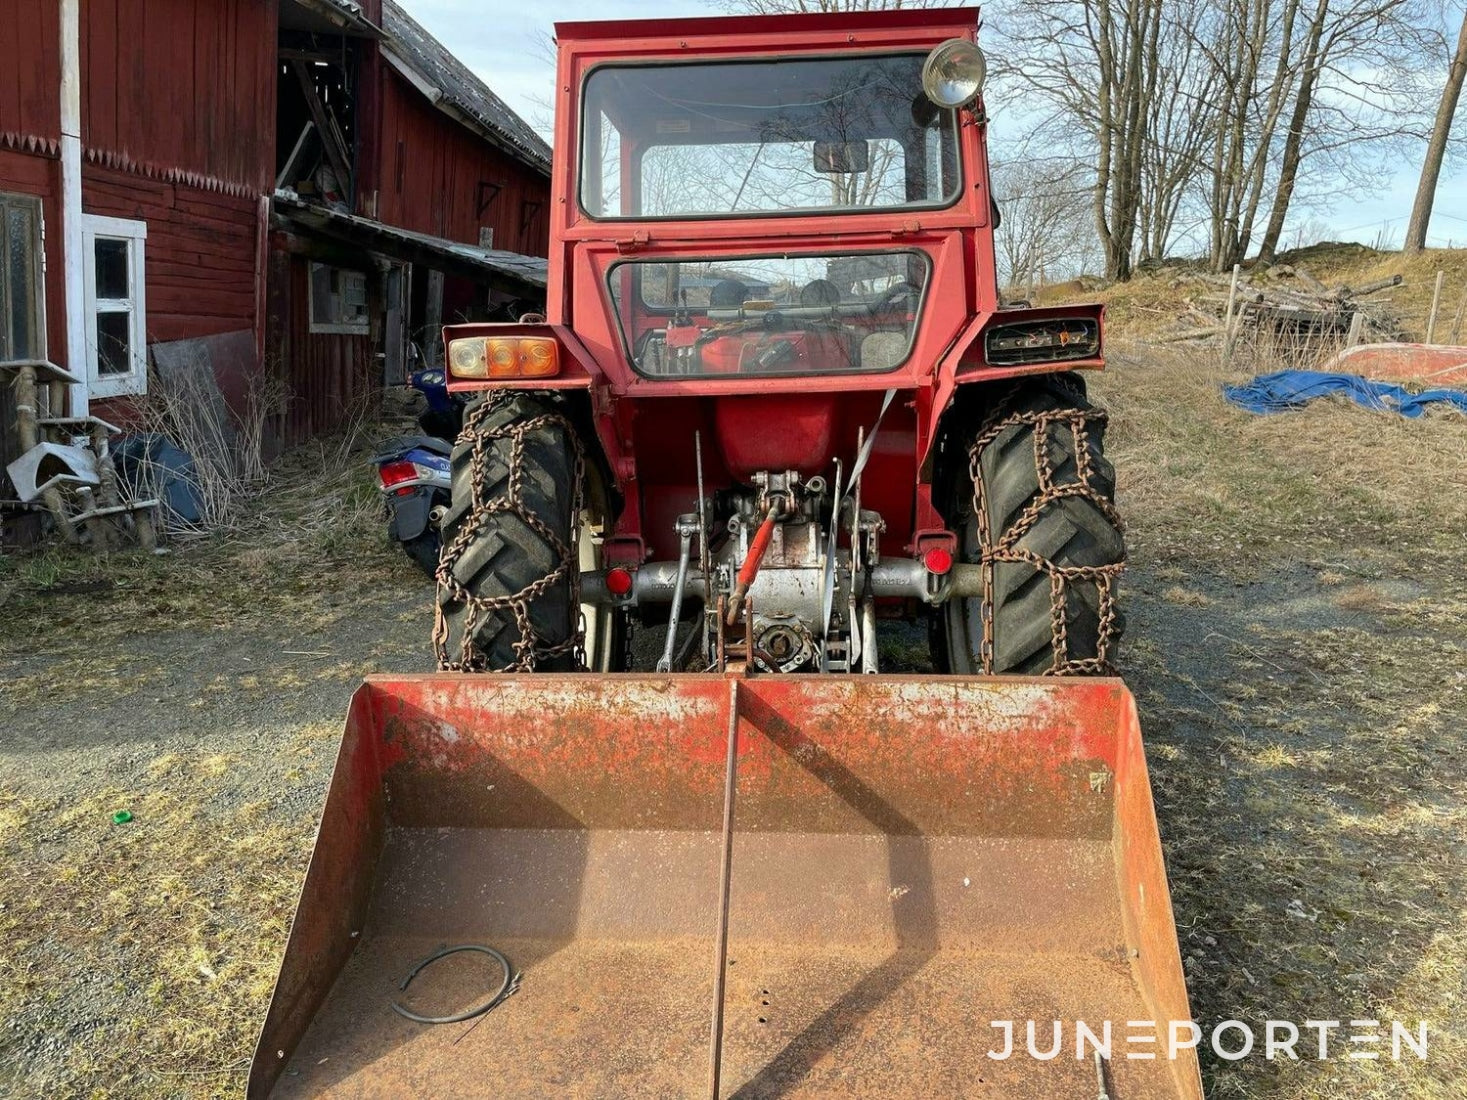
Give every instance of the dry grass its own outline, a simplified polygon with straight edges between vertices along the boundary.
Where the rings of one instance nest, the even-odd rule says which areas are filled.
[[[1132,546],[1163,560],[1183,551],[1206,556],[1213,563],[1258,569],[1284,553],[1326,568],[1333,544],[1358,549],[1365,559],[1397,572],[1404,554],[1412,567],[1435,571],[1460,568],[1461,534],[1467,527],[1467,417],[1441,410],[1416,421],[1366,410],[1341,399],[1317,401],[1304,410],[1258,417],[1226,403],[1220,385],[1244,376],[1222,371],[1214,351],[1160,350],[1123,345],[1111,351],[1111,367],[1094,385],[1112,416],[1111,452],[1122,475],[1122,511],[1130,517]]]
[[[29,797],[0,784],[0,1016],[23,1028],[44,1026],[47,1000],[59,992],[58,964],[101,986],[93,1000],[106,1006],[97,1018],[73,1020],[64,1060],[13,1083],[24,1091],[102,1097],[237,1095],[263,1005],[268,999],[295,896],[310,848],[312,815],[289,817],[265,800],[237,804],[228,796],[230,759],[169,754],[154,761],[146,788],[107,787],[74,801]],[[115,826],[111,815],[126,808],[132,821]]]
[[[1132,608],[1139,588],[1153,593],[1128,641],[1125,672],[1140,702],[1194,1011],[1202,1020],[1427,1019],[1433,1043],[1428,1062],[1204,1062],[1210,1097],[1437,1099],[1458,1094],[1467,1074],[1467,1031],[1461,1023],[1467,964],[1467,765],[1459,734],[1467,725],[1467,600],[1461,587],[1463,534],[1467,529],[1467,417],[1443,413],[1412,422],[1332,400],[1273,417],[1254,417],[1223,402],[1215,353],[1130,347],[1092,387],[1112,411],[1111,448],[1120,475],[1122,512],[1130,518]]]
[[[252,499],[264,489],[268,476],[265,461],[267,439],[280,420],[288,395],[284,385],[270,371],[252,376],[245,397],[243,417],[231,414],[211,377],[195,372],[181,372],[174,375],[157,375],[147,396],[137,403],[137,431],[162,437],[191,457],[191,475],[186,477],[199,505],[198,521],[186,521],[165,507],[162,518],[170,534],[201,536],[234,528]],[[168,472],[146,456],[138,465],[139,495],[162,499],[159,482]]]
[[[0,558],[0,668],[20,745],[46,741],[37,727],[68,726],[93,706],[131,716],[97,752],[116,764],[81,778],[52,771],[52,760],[75,760],[76,751],[38,749],[34,759],[0,756],[0,1095],[123,1097],[238,1096],[312,842],[316,793],[340,734],[339,701],[326,721],[307,699],[345,697],[374,658],[264,654],[239,667],[241,636],[328,632],[350,615],[361,616],[422,581],[388,540],[370,454],[380,426],[356,419],[346,431],[287,453],[264,478],[243,475],[220,530],[172,545],[163,557],[136,551],[100,555],[58,547]],[[159,646],[201,650],[191,683],[159,667]],[[138,761],[132,747],[167,736],[175,748]],[[203,748],[191,734],[202,723],[201,735],[232,748]],[[207,655],[213,648],[234,654],[212,666]],[[119,808],[135,815],[127,825],[111,823]]]
[[[47,648],[81,657],[107,650],[106,642],[166,622],[170,628],[208,628],[225,621],[249,623],[290,617],[304,627],[339,615],[343,595],[378,583],[395,584],[401,556],[389,543],[376,479],[368,460],[372,452],[370,431],[356,426],[349,432],[308,444],[284,456],[273,468],[268,487],[246,499],[235,498],[229,525],[203,538],[174,543],[163,557],[136,550],[103,555],[53,545],[38,553],[0,556],[0,658],[33,650],[28,624],[44,620],[53,626]],[[351,571],[353,584],[342,585],[342,571]]]
[[[1254,630],[1239,645],[1223,645],[1229,676],[1191,679],[1192,692],[1158,691],[1144,712],[1194,1012],[1205,1020],[1395,1019],[1430,1022],[1431,1059],[1370,1066],[1344,1062],[1208,1064],[1213,1097],[1258,1096],[1287,1100],[1328,1097],[1445,1096],[1467,1070],[1467,1034],[1459,1024],[1467,930],[1467,899],[1461,874],[1467,825],[1467,783],[1455,735],[1467,712],[1461,668],[1467,648],[1413,631],[1387,635],[1363,629]],[[1143,690],[1179,677],[1172,657],[1144,652],[1133,658],[1130,680]],[[1463,638],[1467,606],[1458,605],[1454,635]]]
[[[1467,298],[1467,249],[1432,249],[1413,256],[1377,252],[1363,245],[1323,244],[1281,255],[1279,263],[1299,265],[1330,287],[1342,284],[1357,286],[1394,275],[1402,275],[1403,285],[1371,296],[1366,301],[1385,304],[1400,319],[1409,339],[1424,339],[1437,271],[1446,273],[1434,341],[1450,343],[1454,317]],[[1139,275],[1129,282],[1090,290],[1073,281],[1043,289],[1036,304],[1054,304],[1071,301],[1099,301],[1107,305],[1107,330],[1113,337],[1148,341],[1177,328],[1184,296],[1199,293],[1197,286],[1172,287],[1176,269]],[[1467,315],[1464,315],[1457,342],[1467,342]],[[1213,289],[1213,293],[1226,293],[1226,287]],[[1215,355],[1212,350],[1197,353]]]
[[[1376,252],[1363,246],[1325,244],[1299,250],[1281,257],[1281,261],[1302,264],[1314,275],[1331,285],[1346,283],[1357,285],[1400,274],[1404,283],[1370,300],[1388,300],[1392,309],[1404,319],[1409,335],[1417,340],[1424,338],[1437,271],[1443,271],[1445,275],[1435,337],[1437,344],[1450,342],[1452,323],[1467,297],[1467,249],[1429,249],[1411,256],[1396,252]],[[1464,315],[1456,343],[1467,340],[1467,315]]]

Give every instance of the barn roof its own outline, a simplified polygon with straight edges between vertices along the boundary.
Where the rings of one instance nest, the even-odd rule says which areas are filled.
[[[365,15],[359,0],[286,0],[281,4],[280,21],[282,28],[321,33],[336,33],[356,37],[380,38],[380,32]]]
[[[527,123],[492,92],[487,85],[393,0],[383,0],[382,24],[386,37],[384,44],[387,57],[420,90],[441,109],[476,130],[500,148],[537,171],[549,174],[551,148]]]
[[[480,247],[397,227],[302,200],[290,190],[277,190],[274,195],[275,214],[286,222],[329,239],[392,258],[456,274],[512,294],[543,296],[546,287],[548,262],[545,258]]]

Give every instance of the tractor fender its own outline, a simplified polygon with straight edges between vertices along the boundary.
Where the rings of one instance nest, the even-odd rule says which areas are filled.
[[[588,485],[592,505],[600,504],[608,515],[618,514],[635,475],[635,464],[622,445],[626,433],[617,422],[606,375],[579,337],[567,325],[532,321],[516,323],[475,323],[444,326],[443,333],[445,363],[449,361],[448,350],[453,339],[481,337],[552,337],[559,347],[559,371],[552,377],[456,379],[448,375],[448,392],[469,394],[499,390],[538,392],[559,397],[578,432],[588,461],[599,474]]]
[[[922,481],[930,483],[934,448],[948,426],[949,414],[963,416],[971,405],[965,401],[962,408],[954,409],[960,388],[998,382],[1021,376],[1080,370],[1099,370],[1104,368],[1104,305],[1096,302],[1060,306],[1013,308],[978,314],[963,329],[939,362],[927,403],[919,400],[918,464]],[[1100,346],[1096,354],[1087,357],[1017,364],[990,365],[986,357],[986,336],[993,328],[1014,323],[1055,321],[1070,318],[1095,320],[1100,337]]]

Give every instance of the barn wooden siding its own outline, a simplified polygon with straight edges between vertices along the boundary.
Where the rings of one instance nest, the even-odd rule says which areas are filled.
[[[277,0],[85,0],[81,14],[83,209],[88,213],[147,221],[145,258],[150,343],[255,328],[263,209],[259,200],[273,185]],[[0,0],[0,39],[7,43],[4,72],[0,74],[0,189],[43,196],[46,227],[48,345],[52,359],[66,366],[59,157],[59,6],[55,0]]]
[[[385,223],[476,245],[481,225],[494,228],[494,248],[541,256],[548,255],[548,178],[521,164],[439,110],[389,66],[383,67],[378,216]],[[491,200],[493,185],[500,187]]]
[[[83,69],[83,145],[89,161],[168,181],[239,194],[264,194],[273,186],[277,0],[88,0],[82,5],[81,54]]]
[[[57,0],[0,0],[0,42],[4,43],[4,56],[0,66],[0,146],[20,147],[26,139],[40,139],[54,153],[60,138],[60,116],[59,5]]]
[[[149,344],[256,329],[261,302],[263,196],[273,187],[277,0],[85,0],[81,25],[83,148],[83,208],[86,213],[146,221],[149,232],[144,250]],[[99,415],[128,419],[128,399],[95,402]],[[243,379],[220,379],[236,389]]]
[[[86,213],[146,221],[148,230],[145,252],[148,339],[151,343],[254,328],[256,311],[256,241],[259,212],[258,200],[153,180],[93,165],[84,165],[83,206]]]

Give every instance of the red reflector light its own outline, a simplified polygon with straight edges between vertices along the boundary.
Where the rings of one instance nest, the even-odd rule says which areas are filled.
[[[633,576],[626,568],[611,568],[606,575],[606,586],[609,592],[616,596],[622,596],[627,594],[633,589]]]
[[[924,556],[924,565],[929,572],[938,575],[945,575],[951,570],[953,563],[953,556],[951,552],[941,547],[928,550]]]
[[[390,488],[401,483],[416,480],[420,478],[417,469],[411,461],[398,461],[383,465],[379,469],[379,477],[381,484],[384,488]]]

